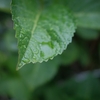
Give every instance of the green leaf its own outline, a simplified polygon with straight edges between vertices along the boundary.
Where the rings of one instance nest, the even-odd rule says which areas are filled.
[[[69,43],[71,42],[73,34],[75,31],[75,26],[73,20],[73,18],[71,18],[71,14],[68,11],[63,5],[59,3],[55,3],[55,0],[52,1],[54,2],[49,1],[33,0],[12,0],[12,10],[13,18],[15,25],[16,32],[16,36],[18,40],[19,56],[18,67],[17,69],[21,68],[23,66],[28,63],[32,62],[33,63],[46,61],[49,59],[51,59],[57,55],[62,53],[66,48]]]
[[[75,16],[77,20],[77,25],[81,27],[89,28],[100,29],[100,0],[67,0],[66,3],[66,4],[71,10],[72,11],[73,11]]]
[[[75,15],[77,19],[77,25],[81,27],[89,28],[96,29],[100,29],[100,23],[99,25],[100,21],[100,13],[98,14],[97,12],[93,13],[85,12],[87,13],[79,13],[78,15],[78,13]],[[100,8],[99,7],[99,9],[100,9]],[[100,11],[99,10],[99,12],[100,12]]]
[[[34,64],[29,64],[25,66],[25,67],[20,70],[19,69],[20,76],[21,74],[22,80],[23,78],[26,84],[27,82],[27,84],[31,91],[32,90],[33,90],[42,85],[46,83],[52,79],[56,74],[58,70],[59,66],[59,59],[57,56],[56,59],[54,58],[55,59],[47,62],[43,62],[42,64],[37,63],[39,64],[36,64],[32,65]]]

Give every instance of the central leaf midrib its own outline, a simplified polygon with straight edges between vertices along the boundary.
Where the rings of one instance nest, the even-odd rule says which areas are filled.
[[[39,18],[41,14],[41,11],[39,11],[35,19],[33,28],[32,29],[31,36],[33,34],[36,28]]]
[[[31,35],[27,46],[24,54],[22,58],[23,59],[26,52],[30,44],[31,38],[32,40],[32,35],[33,35],[37,26],[37,24],[39,20],[40,16],[42,12],[42,10],[39,10],[37,14],[35,19],[33,20],[35,20],[34,23],[31,33]]]

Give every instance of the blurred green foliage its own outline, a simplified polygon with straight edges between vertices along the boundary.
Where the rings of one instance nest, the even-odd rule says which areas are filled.
[[[11,0],[0,0],[0,10],[6,12],[10,12],[10,6]]]
[[[9,12],[9,1],[11,0],[0,0],[0,100],[100,100],[100,29],[95,29],[79,27],[77,30],[73,39],[73,41],[63,53],[63,54],[56,57],[52,60],[39,64],[40,63],[35,64],[31,64],[27,65],[20,70],[16,72],[17,57],[18,59],[17,48],[17,42],[15,38],[15,33],[13,29],[13,23],[11,19],[11,14],[7,12]],[[91,7],[97,7],[91,5]]]

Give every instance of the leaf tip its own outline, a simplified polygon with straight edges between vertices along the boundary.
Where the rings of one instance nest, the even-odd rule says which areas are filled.
[[[23,67],[24,66],[17,66],[16,68],[16,72],[17,71]]]
[[[22,67],[17,67],[16,70],[17,71]]]

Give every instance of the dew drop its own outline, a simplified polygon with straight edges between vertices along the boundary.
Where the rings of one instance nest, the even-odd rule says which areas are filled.
[[[44,62],[42,61],[41,59],[40,63]]]
[[[49,60],[47,59],[44,61],[47,62]]]
[[[54,57],[49,58],[52,60]]]

